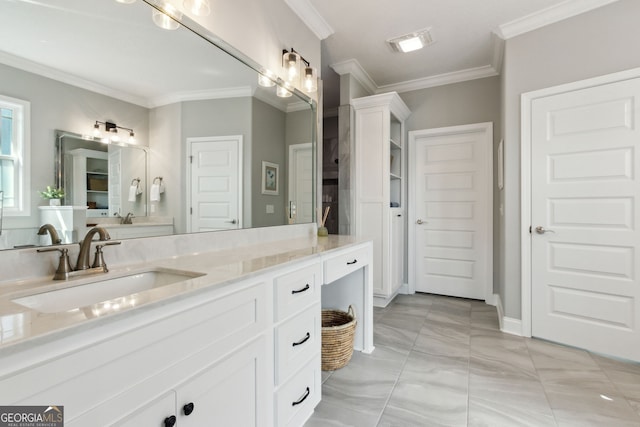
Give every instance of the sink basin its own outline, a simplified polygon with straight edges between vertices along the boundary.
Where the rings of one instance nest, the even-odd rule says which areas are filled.
[[[69,287],[13,299],[13,302],[34,310],[45,313],[57,313],[88,306],[145,291],[188,280],[204,275],[200,273],[174,270],[156,269],[108,279],[99,279]]]

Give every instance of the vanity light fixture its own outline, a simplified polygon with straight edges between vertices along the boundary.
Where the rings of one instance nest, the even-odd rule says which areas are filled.
[[[112,142],[117,142],[121,139],[118,134],[118,130],[121,129],[129,132],[129,136],[128,143],[135,143],[135,134],[133,129],[123,127],[119,126],[112,122],[106,121],[107,122],[96,121],[94,125],[93,135],[98,138],[101,137],[100,125],[104,125],[106,131],[108,135],[107,141],[108,139]]]
[[[305,91],[309,93],[317,91],[317,73],[316,69],[310,66],[310,62],[308,61],[300,55],[292,48],[290,51],[283,49],[283,65],[284,71],[287,76],[287,81],[294,85],[294,86],[298,84],[298,79],[301,80],[300,83]],[[300,74],[302,74],[302,78],[300,78]]]
[[[431,28],[425,28],[427,29],[420,30],[407,34],[390,39],[386,41],[394,51],[405,53],[417,50],[430,45],[435,42],[431,33]]]

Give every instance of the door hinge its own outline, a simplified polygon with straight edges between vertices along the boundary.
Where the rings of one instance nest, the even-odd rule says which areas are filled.
[[[194,214],[193,213],[193,209],[194,208],[190,207],[190,215]]]
[[[532,226],[530,225],[529,229],[529,233],[532,234]]]
[[[193,164],[193,155],[191,155],[189,156],[190,160],[190,164]]]

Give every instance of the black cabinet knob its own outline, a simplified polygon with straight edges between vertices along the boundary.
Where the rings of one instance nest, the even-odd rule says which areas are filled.
[[[165,418],[164,423],[164,427],[173,427],[176,423],[176,416],[172,415],[172,416]]]
[[[184,415],[188,416],[189,415],[193,412],[194,408],[194,403],[192,402],[189,403],[184,405],[183,408]]]

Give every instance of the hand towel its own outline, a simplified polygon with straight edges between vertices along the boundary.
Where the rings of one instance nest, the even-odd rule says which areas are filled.
[[[138,185],[134,184],[132,184],[129,189],[128,201],[130,202],[134,202],[136,201],[136,197],[138,193]]]
[[[150,190],[150,201],[159,201],[160,199],[160,185],[158,184],[152,184]]]

